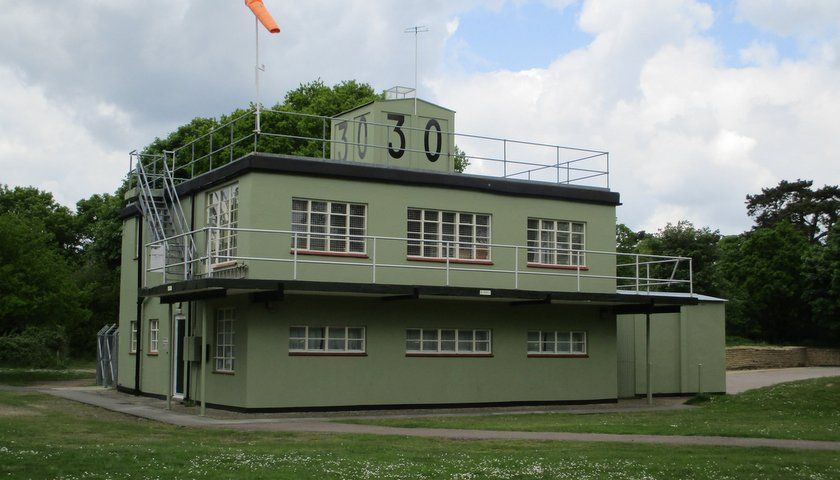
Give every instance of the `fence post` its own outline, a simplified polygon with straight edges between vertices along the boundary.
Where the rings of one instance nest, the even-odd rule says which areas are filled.
[[[689,258],[689,281],[690,295],[693,296],[693,259]]]
[[[702,364],[698,364],[698,395],[701,396],[703,395],[702,373]]]
[[[372,255],[372,283],[376,283],[376,261],[377,263],[376,254],[377,238],[373,236]]]
[[[560,184],[560,147],[556,145],[556,163],[555,167],[556,173],[556,183]]]
[[[515,249],[515,272],[514,270],[515,278],[515,289],[519,289],[519,247],[518,245],[514,247]]]
[[[448,286],[450,285],[450,256],[449,252],[450,248],[450,242],[445,242],[446,250],[446,280],[445,285]]]
[[[326,159],[326,147],[327,135],[326,118],[322,118],[322,159]]]
[[[297,281],[297,270],[298,266],[297,262],[298,256],[298,252],[297,231],[293,235],[293,279]]]
[[[212,277],[212,263],[211,254],[212,250],[211,246],[212,240],[212,227],[209,227],[206,231],[206,272],[207,278]]]
[[[577,291],[580,292],[581,290],[581,269],[580,256],[580,252],[578,249],[576,252],[575,250],[576,256],[576,273],[577,287]]]
[[[639,293],[639,289],[640,285],[639,283],[640,279],[639,262],[639,254],[634,254],[635,260],[635,287],[636,293]]]
[[[233,153],[234,147],[234,136],[233,123],[231,123],[230,128],[230,143],[229,150],[230,148],[229,162],[233,162],[234,152]]]
[[[507,179],[507,168],[506,149],[506,143],[507,143],[506,139],[503,139],[503,177]]]

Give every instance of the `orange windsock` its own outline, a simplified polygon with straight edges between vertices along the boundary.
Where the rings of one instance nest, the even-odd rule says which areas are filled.
[[[280,28],[270,14],[264,4],[262,0],[245,0],[245,3],[267,30],[272,34],[280,32]]]

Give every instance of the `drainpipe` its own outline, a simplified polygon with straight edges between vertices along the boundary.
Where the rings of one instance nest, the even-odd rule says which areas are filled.
[[[207,377],[206,373],[207,369],[207,308],[206,303],[202,305],[202,334],[201,357],[201,396],[200,415],[204,417],[206,409],[206,381]]]
[[[195,316],[194,310],[196,306],[195,301],[189,301],[188,306],[189,310],[185,320],[185,336],[194,335],[193,328]],[[186,367],[182,366],[184,369],[185,380],[184,391],[184,400],[187,401],[191,399],[190,390],[190,385],[192,366],[192,362],[186,362]],[[195,192],[191,196],[190,208],[191,206],[190,219],[190,231],[195,231]]]
[[[141,391],[140,389],[141,349],[142,343],[141,339],[143,306],[143,300],[140,294],[143,284],[143,258],[144,254],[143,243],[143,217],[142,214],[137,218],[138,239],[137,248],[137,304],[136,308],[137,344],[137,350],[135,353],[135,368],[134,395],[140,395]],[[130,340],[131,332],[129,332],[129,344]]]
[[[167,346],[168,364],[169,365],[168,372],[168,382],[166,404],[167,410],[171,410],[171,403],[173,392],[174,372],[173,372],[176,359],[175,360],[172,354],[173,350],[174,352],[173,343],[177,340],[173,334],[174,330],[174,321],[172,304],[170,303],[168,308],[169,342]]]
[[[651,351],[651,333],[650,314],[649,311],[646,315],[646,375],[647,401],[648,405],[653,405],[652,390],[652,379],[651,356],[650,349]]]

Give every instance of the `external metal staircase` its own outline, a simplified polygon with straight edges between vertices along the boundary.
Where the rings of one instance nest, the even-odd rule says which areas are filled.
[[[150,162],[143,163],[148,156],[137,154],[134,170],[138,194],[138,203],[152,237],[152,241],[157,243],[157,251],[152,251],[147,260],[153,269],[159,265],[158,271],[164,273],[164,282],[189,279],[193,278],[193,261],[196,251],[195,242],[185,215],[177,192],[173,168],[169,166],[169,156],[167,152]],[[153,172],[148,172],[149,165],[154,165]],[[157,171],[157,165],[162,166],[161,171]]]

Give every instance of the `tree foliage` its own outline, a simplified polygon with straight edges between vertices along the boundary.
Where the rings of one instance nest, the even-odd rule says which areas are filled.
[[[0,335],[19,333],[28,327],[53,327],[63,325],[76,325],[86,320],[89,314],[82,306],[82,293],[75,279],[73,266],[57,246],[54,238],[41,219],[6,213],[0,215],[0,302]]]
[[[199,117],[180,127],[163,139],[157,138],[141,152],[147,155],[159,155],[166,151],[176,151],[176,175],[185,176],[203,172],[227,163],[255,150],[266,153],[294,155],[319,158],[330,158],[330,124],[319,117],[329,117],[384,96],[375,92],[370,85],[352,80],[341,82],[331,87],[319,79],[302,85],[286,94],[284,101],[263,109],[261,113],[261,135],[254,137],[255,119],[253,103],[248,109],[237,109],[218,118]]]
[[[840,215],[840,186],[825,186],[819,189],[813,189],[813,181],[807,180],[799,180],[792,182],[783,180],[776,186],[762,189],[761,193],[747,196],[747,213],[756,221],[756,228],[762,228],[771,227],[780,222],[786,221],[803,233],[813,243],[820,241],[825,237]]]

